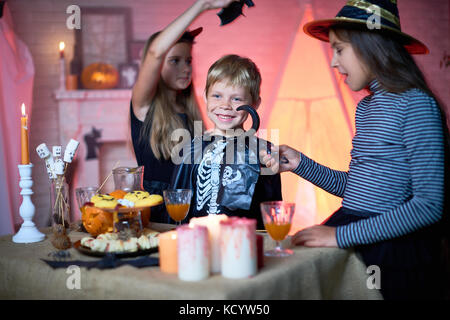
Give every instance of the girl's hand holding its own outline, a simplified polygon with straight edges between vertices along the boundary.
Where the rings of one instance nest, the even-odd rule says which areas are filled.
[[[322,225],[316,225],[311,227],[303,229],[292,236],[291,240],[293,245],[301,245],[309,247],[338,247],[336,239],[336,228]]]
[[[216,9],[221,8],[223,8],[227,7],[230,3],[240,0],[198,0],[201,1],[203,4],[203,8],[206,10]]]
[[[260,153],[262,163],[272,170],[275,173],[279,173],[287,171],[291,171],[297,168],[299,164],[300,160],[300,152],[286,145],[279,145],[281,146],[271,148],[271,154],[268,154],[266,150],[261,150]],[[279,161],[284,159],[289,161]]]

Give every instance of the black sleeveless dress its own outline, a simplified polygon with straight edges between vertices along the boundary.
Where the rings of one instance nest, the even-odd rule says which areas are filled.
[[[170,160],[160,160],[156,158],[150,146],[149,137],[140,140],[141,131],[143,127],[143,122],[138,119],[135,115],[132,108],[132,103],[130,102],[131,135],[135,154],[138,166],[144,166],[144,175],[143,186],[145,190],[151,194],[158,194],[162,196],[162,191],[169,188],[171,177],[175,167],[174,163]],[[155,222],[167,223],[171,220],[166,211],[164,204],[151,208],[150,221]],[[186,128],[188,128],[187,121],[187,115],[179,113],[178,115],[182,118]]]

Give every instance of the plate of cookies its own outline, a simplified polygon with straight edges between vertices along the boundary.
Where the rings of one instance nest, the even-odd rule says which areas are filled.
[[[148,192],[139,190],[128,192],[122,191],[121,190],[122,194],[97,194],[93,196],[89,201],[94,204],[94,206],[100,209],[110,212],[118,212],[120,213],[141,211],[148,208],[162,204],[164,202],[162,196],[157,194],[149,194]],[[120,190],[114,191],[117,193]]]
[[[158,238],[159,232],[151,231],[142,234],[138,237],[130,237],[126,239],[121,238],[118,233],[107,233],[101,234],[96,237],[87,236],[75,242],[73,246],[76,250],[83,254],[96,257],[103,257],[108,254],[113,254],[119,258],[133,257],[150,254],[158,251]]]

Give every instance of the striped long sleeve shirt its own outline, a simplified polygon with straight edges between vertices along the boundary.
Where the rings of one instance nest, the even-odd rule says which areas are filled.
[[[412,89],[400,94],[386,92],[375,79],[368,85],[372,94],[360,101],[357,107],[355,118],[356,132],[352,141],[351,160],[348,172],[334,170],[319,164],[301,153],[301,162],[293,172],[332,194],[343,198],[342,206],[349,209],[379,213],[372,217],[342,226],[336,227],[336,242],[341,249],[363,244],[375,243],[408,234],[438,221],[442,215],[444,195],[444,139],[440,111],[434,99],[418,89]]]

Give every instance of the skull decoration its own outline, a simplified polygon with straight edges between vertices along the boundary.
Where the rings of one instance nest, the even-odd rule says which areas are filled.
[[[53,146],[53,157],[60,157],[61,155],[61,146]]]
[[[49,150],[45,143],[41,143],[36,149],[36,150],[38,154],[41,159],[44,159],[50,156],[51,155]]]
[[[71,163],[75,155],[77,149],[79,145],[79,142],[75,140],[71,139],[67,145],[65,150],[64,157],[64,162],[69,163]]]
[[[65,169],[65,164],[61,159],[57,159],[54,164],[54,168],[55,174],[60,175],[64,175]]]
[[[52,179],[56,178],[56,175],[54,171],[54,159],[48,148],[45,143],[41,143],[36,149],[36,150],[38,154],[41,159],[45,159],[46,167],[49,178]]]

